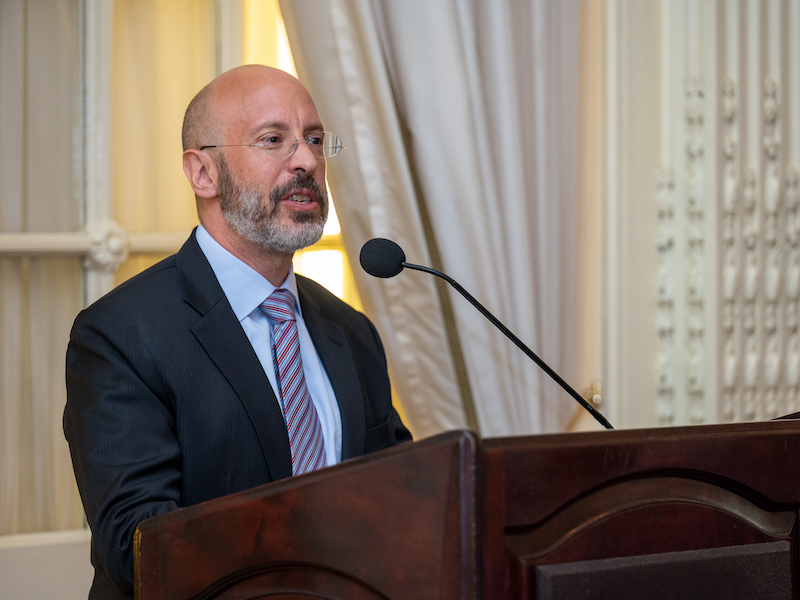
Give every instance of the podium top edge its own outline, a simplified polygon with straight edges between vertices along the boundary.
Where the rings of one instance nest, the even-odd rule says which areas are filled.
[[[505,448],[522,444],[527,445],[534,444],[538,446],[600,445],[612,443],[616,444],[630,442],[690,439],[706,437],[721,437],[738,436],[747,434],[780,435],[795,432],[800,433],[800,413],[768,421],[680,426],[631,429],[602,430],[598,431],[553,433],[525,436],[485,437],[481,439],[481,444],[484,449]]]

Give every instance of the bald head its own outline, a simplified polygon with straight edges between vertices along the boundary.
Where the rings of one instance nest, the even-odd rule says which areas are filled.
[[[197,93],[188,106],[184,116],[182,131],[182,146],[184,151],[191,148],[198,149],[203,144],[202,140],[202,136],[210,134],[217,129],[212,125],[209,108],[209,99],[212,89],[213,82],[205,86],[201,91]]]
[[[223,141],[220,137],[231,122],[241,117],[257,92],[268,89],[283,95],[289,94],[298,96],[313,103],[308,92],[299,80],[284,71],[262,65],[244,65],[230,70],[220,75],[203,88],[192,100],[187,108],[184,118],[182,132],[182,140],[183,150],[198,149],[205,144],[236,143],[230,140]]]

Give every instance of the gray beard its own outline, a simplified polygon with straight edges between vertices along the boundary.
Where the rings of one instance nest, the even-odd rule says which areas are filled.
[[[283,253],[291,253],[314,244],[321,238],[328,213],[327,193],[309,176],[298,176],[286,184],[272,189],[269,204],[264,202],[265,196],[263,191],[251,186],[245,186],[234,180],[228,168],[224,156],[220,156],[218,161],[219,181],[217,189],[223,216],[228,225],[241,236],[252,243],[262,248]],[[292,191],[305,188],[314,191],[318,196],[321,209],[321,214],[301,212],[293,213],[291,223],[276,220],[276,215],[281,199]]]

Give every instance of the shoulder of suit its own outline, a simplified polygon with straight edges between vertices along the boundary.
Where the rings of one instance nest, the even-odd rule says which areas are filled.
[[[196,230],[194,230],[178,252],[164,259],[132,277],[116,287],[91,306],[98,308],[102,306],[110,308],[133,298],[164,297],[162,292],[175,291],[167,289],[172,281],[178,282],[178,274],[179,256],[183,256],[183,268],[194,268],[199,263],[204,266],[198,258],[202,257],[206,267],[207,263],[195,238]]]
[[[129,310],[137,304],[145,304],[147,300],[157,297],[161,298],[170,286],[168,282],[173,281],[179,286],[178,282],[175,255],[172,255],[125,281],[116,287],[92,304],[88,309],[112,309],[116,307]]]

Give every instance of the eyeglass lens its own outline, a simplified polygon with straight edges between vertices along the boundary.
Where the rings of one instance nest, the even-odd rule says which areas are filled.
[[[343,146],[338,136],[328,132],[324,132],[321,134],[314,134],[300,140],[296,140],[287,132],[277,132],[272,134],[264,141],[260,144],[268,153],[278,156],[286,156],[295,152],[298,144],[304,141],[315,155],[322,158],[330,158],[336,155]]]

